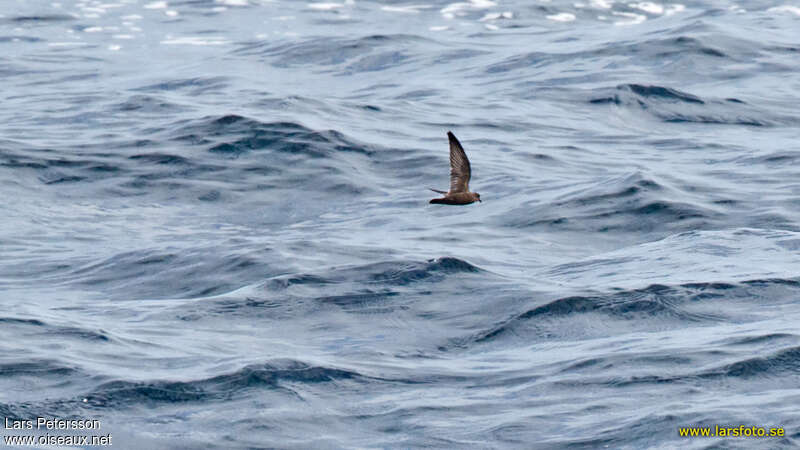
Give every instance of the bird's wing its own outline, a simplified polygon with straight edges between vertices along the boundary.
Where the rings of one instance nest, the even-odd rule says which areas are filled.
[[[450,148],[450,193],[464,192],[468,192],[468,185],[471,175],[471,169],[469,161],[460,143],[453,133],[448,131],[448,135]]]

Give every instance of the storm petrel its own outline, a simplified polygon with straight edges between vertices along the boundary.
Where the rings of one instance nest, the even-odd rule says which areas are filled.
[[[471,169],[469,161],[462,146],[452,132],[448,131],[449,144],[450,148],[450,188],[448,192],[432,189],[431,190],[438,193],[445,194],[444,197],[432,199],[429,203],[434,204],[463,205],[474,203],[476,201],[481,202],[480,195],[469,191],[468,185],[471,175]]]

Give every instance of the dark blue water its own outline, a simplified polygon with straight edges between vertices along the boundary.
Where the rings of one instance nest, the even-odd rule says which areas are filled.
[[[792,3],[744,1],[657,3],[474,0],[461,2],[202,0],[8,1],[0,8],[0,294],[0,415],[17,421],[40,417],[98,419],[116,448],[790,448],[800,444],[800,146],[800,8]],[[459,208],[427,204],[433,189],[448,187],[447,130],[459,136],[473,164],[472,187],[484,202]],[[678,426],[784,426],[784,438],[681,438]]]

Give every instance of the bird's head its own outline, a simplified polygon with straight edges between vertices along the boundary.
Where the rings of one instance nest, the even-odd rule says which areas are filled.
[[[480,198],[480,194],[478,193],[474,193],[474,195],[477,201],[482,202]]]

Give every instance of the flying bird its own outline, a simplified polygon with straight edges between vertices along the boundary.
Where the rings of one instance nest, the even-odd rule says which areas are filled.
[[[476,201],[481,202],[480,195],[469,191],[468,185],[471,177],[471,169],[469,161],[461,144],[452,132],[448,131],[449,144],[450,148],[450,188],[448,192],[443,191],[430,188],[434,192],[445,194],[444,197],[432,199],[429,203],[434,204],[463,205],[474,203]]]

